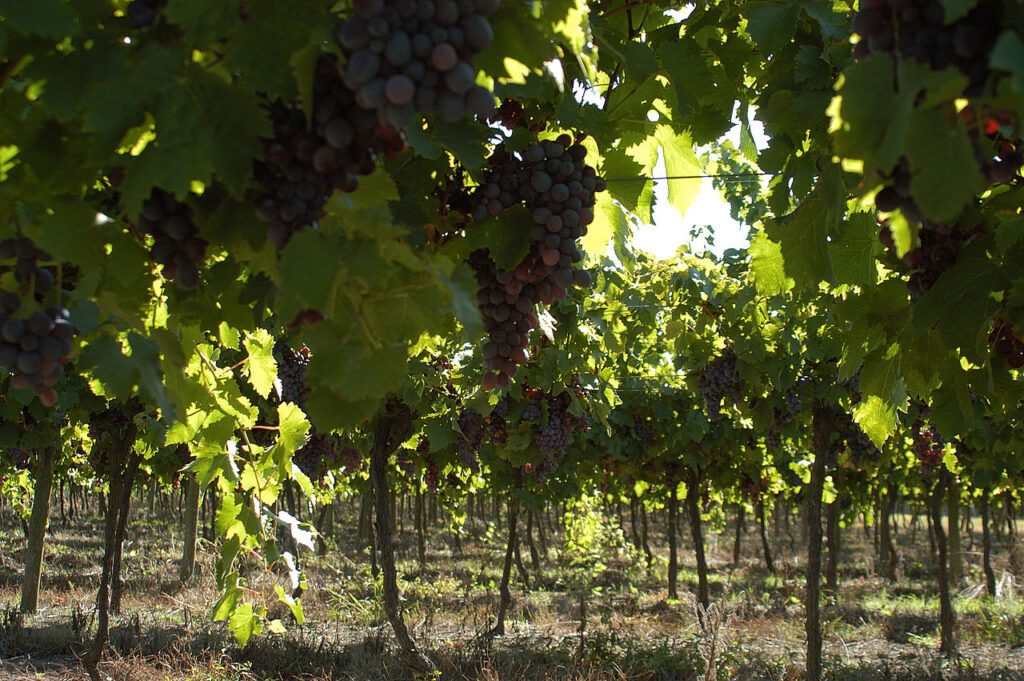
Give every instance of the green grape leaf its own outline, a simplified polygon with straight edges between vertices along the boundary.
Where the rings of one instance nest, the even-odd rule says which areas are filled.
[[[249,354],[245,367],[245,373],[257,394],[266,399],[273,388],[277,373],[277,366],[273,354],[275,340],[265,329],[257,329],[254,333],[248,334],[243,343],[246,350]]]
[[[944,10],[944,21],[947,26],[953,24],[966,16],[978,4],[978,0],[941,0]]]
[[[829,242],[830,258],[833,265],[837,282],[865,286],[875,285],[878,277],[876,261],[874,255],[879,243],[876,215],[868,213],[854,213],[841,223],[841,234]]]
[[[704,172],[704,168],[698,159],[693,147],[693,143],[688,134],[675,132],[667,125],[658,126],[656,137],[664,155],[666,174],[671,177],[701,176]],[[684,216],[697,197],[701,187],[702,179],[668,181],[668,194],[670,204]]]
[[[941,275],[933,287],[914,305],[914,325],[920,334],[933,326],[950,348],[958,348],[969,356],[980,357],[990,319],[1000,307],[999,302],[991,293],[1001,290],[1004,275],[992,265],[982,245],[971,243],[960,256],[955,264]]]
[[[927,217],[939,222],[953,220],[984,186],[985,182],[976,160],[972,145],[963,122],[958,116],[951,126],[947,117],[942,111],[931,109],[916,109],[910,117],[906,151],[912,173],[911,190],[918,205]],[[956,168],[956,173],[950,173],[950,168]]]
[[[785,274],[803,287],[816,288],[819,282],[832,280],[833,276],[829,247],[829,236],[837,233],[846,205],[837,169],[833,168],[822,172],[812,193],[791,213],[768,223],[765,228],[767,236],[779,244],[784,261]],[[769,250],[762,245],[762,256]]]
[[[758,232],[751,238],[749,250],[751,258],[751,266],[758,290],[767,295],[782,293],[793,287],[793,280],[786,276],[785,265],[780,244],[771,240],[764,232]]]
[[[122,190],[124,205],[131,216],[140,213],[143,200],[148,197],[153,187],[160,187],[182,198],[189,195],[192,181],[196,180],[209,184],[216,175],[236,196],[240,196],[252,172],[252,160],[261,154],[260,137],[269,135],[269,123],[255,94],[239,88],[197,68],[190,70],[186,77],[163,89],[154,112],[156,139],[128,163]]]
[[[861,402],[854,407],[854,419],[877,446],[881,446],[893,431],[896,425],[897,411],[903,409],[907,401],[907,397],[903,381],[899,372],[899,357],[894,346],[882,357],[875,355],[866,359],[861,370],[859,382],[862,398]]]
[[[996,226],[995,233],[995,241],[1001,253],[1005,255],[1009,250],[1024,240],[1024,216],[1020,215],[1015,215],[1008,217],[1002,216]]]
[[[80,28],[70,4],[61,0],[0,0],[0,16],[16,31],[24,35],[37,35],[43,37],[59,39],[80,34]]]
[[[244,603],[233,610],[228,620],[228,627],[238,644],[244,647],[250,640],[253,636],[257,636],[262,630],[263,625],[262,620],[254,611],[251,603]]]
[[[322,43],[334,39],[330,34],[337,21],[326,11],[327,5],[320,3],[288,3],[275,0],[249,0],[246,9],[247,24],[232,39],[224,64],[231,72],[241,72],[246,88],[237,88],[240,92],[257,91],[265,93],[270,101],[279,97],[288,102],[294,101],[296,94],[296,87],[292,69],[293,57],[309,45]]]
[[[1020,98],[1019,106],[1024,109],[1024,39],[1017,33],[1011,30],[1006,30],[1000,36],[991,52],[990,61],[992,68],[1007,71],[1012,75],[1010,79],[1013,88],[1018,94]]]
[[[185,30],[185,43],[194,48],[203,48],[212,45],[221,39],[233,36],[242,25],[238,7],[230,3],[210,3],[205,0],[174,0],[163,9],[168,21]]]
[[[758,45],[762,54],[766,56],[778,51],[793,38],[796,27],[796,23],[799,16],[801,3],[789,2],[752,2],[747,5],[744,12],[747,20],[747,31]]]

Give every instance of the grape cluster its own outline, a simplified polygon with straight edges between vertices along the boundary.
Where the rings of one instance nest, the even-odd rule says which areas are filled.
[[[401,130],[412,124],[417,113],[427,115],[435,112],[442,121],[451,123],[460,120],[468,109],[484,120],[494,112],[494,96],[487,89],[476,85],[475,55],[494,41],[494,32],[487,18],[500,6],[500,0],[359,0],[355,5],[355,14],[338,29],[337,40],[347,56],[344,82],[356,95],[360,106],[374,113],[382,124]]]
[[[430,493],[436,492],[439,486],[440,478],[440,471],[438,466],[433,457],[429,437],[425,436],[421,436],[417,443],[416,452],[424,462],[425,466],[425,482]]]
[[[655,439],[655,432],[646,418],[636,413],[633,418],[633,429],[635,438],[644,444],[649,445],[653,443]]]
[[[921,473],[926,476],[934,475],[943,460],[943,442],[930,426],[924,426],[918,421],[911,430],[913,444],[912,449],[918,460]]]
[[[533,122],[533,116],[528,115],[522,102],[511,98],[504,98],[494,113],[489,119],[490,123],[499,125],[509,130],[525,129],[535,133],[541,132],[544,128],[544,122]]]
[[[479,188],[472,195],[472,218],[478,223],[515,205],[523,204],[531,214],[531,223],[525,231],[531,247],[524,259],[511,270],[499,269],[485,249],[472,253],[468,263],[475,270],[478,286],[478,303],[489,338],[483,348],[485,366],[493,372],[484,375],[484,389],[507,388],[516,372],[516,366],[526,360],[527,335],[537,322],[532,310],[537,303],[547,305],[566,296],[570,286],[588,287],[593,283],[589,271],[572,268],[583,259],[576,241],[587,233],[587,226],[593,222],[596,193],[605,189],[606,184],[593,168],[585,164],[586,149],[564,133],[556,139],[531,145],[518,155],[498,147],[489,160],[490,168]]]
[[[10,449],[11,460],[15,469],[18,470],[29,470],[31,467],[31,457],[29,451],[19,446],[15,446]]]
[[[459,414],[458,419],[457,450],[461,465],[475,472],[479,469],[477,458],[487,430],[484,418],[481,414],[473,409],[462,409]]]
[[[315,482],[322,481],[330,471],[335,470],[339,465],[340,459],[336,443],[330,435],[314,431],[308,441],[293,455],[293,463],[311,480]]]
[[[177,200],[173,194],[154,187],[150,197],[143,202],[142,212],[136,223],[137,231],[154,238],[154,242],[149,255],[153,261],[161,265],[163,276],[174,280],[183,290],[195,290],[200,280],[198,265],[205,258],[207,243],[198,233],[190,206]]]
[[[52,407],[58,399],[53,387],[64,374],[63,366],[71,352],[76,331],[69,321],[69,311],[63,307],[55,306],[33,312],[26,318],[15,316],[23,302],[18,294],[8,291],[0,294],[0,366],[11,373],[11,387],[18,389],[28,388],[38,395],[43,406]]]
[[[742,382],[736,370],[736,355],[732,347],[727,347],[722,354],[708,363],[701,374],[700,381],[700,387],[707,407],[709,419],[713,421],[720,419],[722,415],[721,408],[722,398],[728,396],[738,400],[742,387]]]
[[[923,221],[918,232],[920,245],[904,254],[901,261],[911,270],[907,286],[912,300],[918,300],[933,287],[941,275],[955,263],[965,242],[975,235],[984,231],[981,226],[968,230],[960,229],[957,225],[939,224],[929,221]],[[895,252],[896,246],[890,229],[886,226],[880,231],[879,240],[890,250]]]
[[[989,343],[993,345],[996,350],[1012,368],[1019,369],[1024,366],[1024,340],[1017,333],[1016,326],[1006,322],[1002,318],[997,318],[988,339]]]
[[[756,504],[762,495],[767,491],[768,487],[767,480],[764,478],[755,479],[749,475],[745,474],[741,477],[740,486],[740,490],[743,497]]]
[[[279,395],[282,402],[290,402],[300,407],[304,405],[309,389],[306,383],[307,368],[311,354],[308,348],[303,346],[297,350],[293,350],[282,343],[278,343],[278,348],[281,358],[278,368],[278,377],[280,381]]]
[[[132,416],[125,410],[116,405],[97,412],[90,414],[88,421],[88,431],[89,437],[93,442],[89,457],[89,462],[93,470],[98,474],[103,476],[109,473],[112,462],[110,458],[111,452],[109,439],[125,431],[131,424]],[[137,409],[139,405],[133,405],[133,409]]]
[[[128,5],[126,9],[126,14],[133,27],[137,29],[149,27],[155,23],[160,10],[166,5],[167,0],[133,0]]]
[[[15,281],[24,288],[32,291],[36,300],[41,301],[44,295],[53,290],[55,285],[54,268],[41,266],[40,262],[53,261],[52,255],[38,248],[31,239],[23,237],[3,239],[0,243],[0,259],[14,261],[12,265],[5,264],[0,269],[0,273],[13,271]]]
[[[843,411],[836,420],[837,440],[837,447],[845,446],[849,451],[854,466],[859,466],[865,458],[877,462],[880,452],[871,439],[849,413]]]
[[[263,141],[263,158],[254,164],[254,175],[263,192],[254,200],[257,217],[268,223],[268,237],[277,248],[283,248],[295,232],[317,221],[333,189],[351,192],[358,187],[358,177],[373,173],[378,152],[391,156],[404,150],[404,143],[396,130],[378,124],[374,115],[357,105],[355,93],[342,82],[335,57],[325,55],[318,60],[315,75],[313,125],[311,130],[302,109],[277,101],[267,105],[274,137]]]
[[[490,439],[497,444],[504,444],[507,440],[508,435],[506,418],[508,413],[509,400],[507,395],[501,398],[487,418]]]
[[[531,398],[532,403],[524,409],[523,420],[532,422],[532,438],[540,453],[544,457],[538,466],[531,464],[524,470],[534,473],[537,483],[542,485],[557,469],[557,461],[563,458],[574,432],[587,432],[590,428],[589,417],[573,415],[570,411],[572,400],[569,392],[563,391],[556,395],[534,391]],[[542,399],[547,405],[547,422],[537,418],[527,419],[527,412],[536,406],[539,418],[543,410],[539,403]]]
[[[928,64],[936,71],[952,66],[964,73],[970,81],[969,95],[977,94],[982,90],[989,75],[989,55],[1003,26],[999,2],[995,0],[981,0],[967,15],[955,22],[946,24],[943,3],[939,0],[864,0],[853,19],[852,29],[862,38],[853,49],[856,58],[863,58],[875,53],[897,54],[904,59],[914,59]]]
[[[339,452],[339,459],[344,469],[344,472],[349,475],[353,474],[364,469],[366,458],[360,451],[352,447],[343,447]]]
[[[415,472],[415,463],[412,457],[414,450],[403,447],[396,454],[396,464],[398,468],[405,477],[411,478]]]

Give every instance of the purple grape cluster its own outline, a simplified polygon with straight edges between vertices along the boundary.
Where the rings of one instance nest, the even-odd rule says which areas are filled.
[[[485,389],[508,388],[518,365],[525,361],[529,331],[536,326],[536,317],[532,311],[536,304],[548,305],[565,297],[570,286],[588,287],[593,283],[589,271],[573,269],[583,258],[577,244],[593,221],[596,193],[606,189],[606,183],[585,161],[586,149],[565,133],[556,139],[533,144],[517,155],[498,147],[489,160],[490,168],[481,185],[471,196],[473,220],[479,222],[500,214],[512,205],[523,204],[531,213],[531,222],[524,235],[531,247],[523,260],[511,270],[498,269],[487,250],[475,251],[468,262],[476,272],[478,287],[478,303],[489,337],[483,348],[485,366],[491,371],[483,379]],[[508,342],[508,334],[514,334],[515,342]]]
[[[897,54],[904,59],[914,59],[929,64],[936,72],[952,66],[964,73],[970,80],[969,95],[980,94],[990,73],[989,55],[1003,26],[1000,4],[997,0],[981,0],[966,16],[952,23],[946,23],[943,3],[939,0],[864,0],[853,18],[852,29],[861,38],[854,48],[856,58],[864,58],[875,53]]]
[[[12,271],[16,282],[33,293],[36,300],[40,300],[55,287],[54,267],[43,267],[40,263],[54,260],[52,255],[37,247],[31,239],[23,237],[17,237],[0,240],[0,259],[7,261],[15,261],[11,264],[4,263],[0,269],[0,273]]]
[[[637,413],[634,417],[633,430],[635,438],[644,444],[649,445],[654,442],[656,435],[647,418],[644,417]]]
[[[723,397],[739,398],[742,387],[742,382],[736,369],[736,355],[732,347],[727,347],[722,354],[708,363],[701,374],[700,381],[700,386],[707,408],[709,419],[713,421],[719,420],[722,416],[722,401]]]
[[[280,398],[282,402],[289,402],[300,407],[304,405],[309,389],[306,383],[307,370],[311,354],[308,348],[304,346],[294,350],[279,342],[277,348],[281,357],[278,367],[278,377],[280,381]]]
[[[131,23],[133,28],[139,29],[148,27],[152,25],[156,22],[159,12],[166,4],[168,0],[133,0],[128,5],[126,9],[126,15]]]
[[[72,351],[76,330],[70,323],[68,309],[58,306],[34,311],[26,318],[15,316],[23,301],[17,293],[7,291],[0,295],[0,365],[11,374],[11,387],[18,389],[30,389],[37,395],[44,406],[53,407],[58,397],[53,388],[64,374],[63,367]]]
[[[493,93],[476,84],[475,56],[494,41],[494,32],[487,18],[501,5],[499,0],[358,0],[354,4],[354,15],[338,29],[337,40],[347,58],[344,76],[345,84],[356,93],[360,106],[374,113],[382,124],[402,130],[412,124],[417,113],[425,115],[436,113],[442,121],[450,123],[460,120],[467,110],[486,120],[496,109]]]
[[[538,484],[543,484],[557,469],[557,461],[563,458],[575,432],[587,432],[590,428],[589,418],[585,416],[577,416],[568,411],[573,401],[569,392],[564,391],[556,395],[535,391],[532,398],[535,405],[541,400],[547,401],[547,421],[533,420],[532,439],[543,458],[539,465],[530,465],[528,471],[534,472]]]
[[[307,124],[305,115],[300,108],[278,101],[267,105],[274,136],[263,141],[263,159],[254,163],[254,176],[263,190],[254,203],[257,216],[268,223],[268,237],[277,248],[283,248],[294,233],[318,220],[330,195],[336,188],[350,193],[358,187],[358,177],[370,174],[375,169],[378,153],[391,157],[404,150],[405,144],[397,130],[378,124],[376,115],[358,106],[354,92],[342,82],[335,57],[325,55],[318,60],[314,84],[314,117],[312,130]]]
[[[293,456],[293,463],[311,480],[315,482],[322,481],[329,472],[338,468],[340,461],[339,453],[334,438],[327,434],[314,431],[309,439]]]
[[[507,440],[508,435],[506,418],[508,413],[509,400],[507,395],[502,397],[496,405],[487,419],[490,437],[491,441],[497,444],[504,444]]]
[[[158,188],[154,188],[150,197],[143,202],[142,214],[136,222],[136,230],[155,239],[149,255],[154,261],[162,266],[162,273],[165,278],[174,280],[181,289],[194,290],[200,282],[199,265],[206,256],[207,241],[200,236],[193,220],[192,209],[188,204],[178,201],[175,196]]]
[[[344,469],[345,473],[350,475],[362,470],[365,466],[366,457],[357,449],[350,447],[343,447],[339,453],[339,459]]]
[[[111,448],[109,438],[120,436],[131,424],[132,417],[126,410],[114,405],[101,411],[90,414],[88,421],[88,434],[93,443],[88,459],[91,467],[99,475],[104,476],[111,472]],[[138,405],[133,405],[133,409],[138,409]]]
[[[16,445],[9,450],[13,466],[17,470],[29,470],[31,467],[31,456],[29,451]]]
[[[459,414],[458,418],[457,451],[461,465],[476,472],[479,468],[477,458],[487,431],[486,423],[483,416],[473,409],[462,409]]]

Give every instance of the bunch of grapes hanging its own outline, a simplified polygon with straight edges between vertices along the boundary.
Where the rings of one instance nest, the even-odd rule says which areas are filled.
[[[1011,367],[1018,369],[1024,366],[1024,339],[1019,335],[1016,325],[1011,324],[998,317],[988,338],[989,342]]]
[[[306,397],[309,392],[309,388],[306,384],[307,369],[311,355],[308,347],[302,346],[295,350],[280,342],[274,347],[279,353],[281,358],[278,364],[279,395],[282,402],[289,402],[300,407],[304,406]]]
[[[400,0],[357,0],[354,15],[339,28],[337,39],[347,58],[344,74],[345,84],[354,91],[360,106],[374,113],[382,124],[401,130],[412,124],[417,114],[428,115],[434,113],[444,122],[456,122],[469,110],[484,120],[494,112],[495,102],[491,92],[476,84],[475,56],[494,41],[494,33],[488,18],[500,6],[500,0],[436,0],[432,1]]]
[[[355,93],[342,82],[335,56],[324,55],[317,62],[313,91],[314,97],[313,121],[310,127],[301,108],[278,100],[266,105],[272,126],[273,137],[263,140],[263,158],[254,163],[254,176],[262,191],[254,200],[257,217],[268,223],[268,238],[278,248],[283,248],[295,232],[318,221],[329,197],[335,189],[350,192],[358,188],[358,178],[374,172],[378,153],[390,156],[405,149],[397,131],[380,125],[374,113],[357,105]]]
[[[457,451],[461,465],[475,472],[479,470],[478,457],[484,438],[487,433],[487,425],[483,416],[471,407],[460,411],[458,418]]]
[[[530,214],[530,223],[523,227],[522,237],[529,245],[526,256],[514,267],[507,270],[499,268],[487,250],[479,250],[470,255],[469,264],[475,270],[478,286],[478,304],[489,337],[482,350],[485,366],[491,372],[483,376],[484,389],[508,388],[519,364],[525,361],[529,332],[538,324],[533,309],[538,303],[546,305],[565,297],[571,286],[588,287],[593,282],[590,273],[576,268],[583,258],[578,242],[594,219],[595,194],[606,189],[606,183],[585,161],[586,149],[564,133],[556,139],[533,144],[520,153],[512,153],[499,146],[491,156],[489,169],[480,186],[471,197],[473,220],[477,222],[496,216],[514,205],[524,205]]]
[[[524,468],[524,472],[534,474],[537,484],[543,484],[557,469],[557,462],[564,457],[574,433],[590,431],[590,424],[588,416],[577,416],[571,412],[572,400],[572,393],[563,391],[556,395],[536,388],[528,388],[526,394],[531,401],[524,409],[521,417],[523,422],[531,423],[531,439],[543,458],[537,463],[529,462]]]
[[[293,456],[293,462],[311,481],[320,482],[326,477],[327,473],[339,467],[341,460],[336,440],[333,436],[314,431],[307,441]]]
[[[177,200],[175,196],[158,188],[153,188],[150,197],[143,202],[142,213],[135,222],[136,229],[143,234],[154,238],[149,257],[162,267],[162,273],[165,278],[173,280],[184,290],[193,290],[198,286],[200,279],[198,265],[205,259],[207,241],[199,236],[190,205]]]
[[[737,371],[736,365],[737,357],[732,347],[727,347],[720,356],[709,362],[704,369],[700,378],[700,385],[706,404],[709,419],[713,421],[719,420],[722,416],[722,400],[725,396],[735,400],[739,399],[742,386],[742,381]]]
[[[43,264],[54,260],[52,256],[39,248],[29,238],[11,238],[0,241],[0,276],[4,276],[7,288],[0,287],[0,366],[11,374],[10,387],[17,389],[31,389],[45,406],[52,407],[56,402],[57,396],[53,388],[64,374],[63,367],[72,351],[76,329],[71,324],[69,310],[59,305],[39,309],[41,304],[55,288],[56,266]]]

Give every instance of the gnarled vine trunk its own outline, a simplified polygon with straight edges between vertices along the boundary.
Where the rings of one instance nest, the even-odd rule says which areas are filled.
[[[499,588],[500,600],[495,625],[487,633],[487,637],[501,636],[505,635],[505,622],[511,603],[511,591],[510,587],[511,573],[515,549],[517,542],[518,500],[514,489],[509,496],[507,509],[508,517],[508,538],[503,566],[502,576]]]
[[[939,471],[930,502],[930,513],[937,551],[938,582],[940,601],[940,649],[948,658],[956,655],[957,650],[955,613],[952,608],[948,562],[948,547],[947,538],[941,520],[944,496],[948,488],[950,474],[944,466]]]
[[[806,666],[805,671],[806,681],[819,681],[821,677],[821,662],[822,634],[820,620],[820,591],[822,547],[821,507],[825,474],[825,465],[832,439],[834,416],[832,412],[819,403],[815,405],[812,422],[814,457],[806,499],[806,524],[808,539],[808,554],[806,578],[805,617],[805,629],[807,640]]]
[[[695,468],[687,468],[687,475],[686,482],[687,486],[686,505],[688,512],[692,542],[694,546],[698,577],[698,602],[706,612],[710,605],[708,570],[704,545],[698,487],[698,474]]]
[[[990,493],[988,489],[984,489],[982,495],[981,502],[981,508],[983,557],[983,569],[985,578],[986,588],[988,595],[993,598],[996,596],[996,584],[995,577],[991,562],[990,511],[989,501],[990,499]]]
[[[109,636],[109,616],[111,608],[111,584],[115,577],[115,569],[119,569],[118,555],[123,543],[126,520],[133,483],[142,458],[133,451],[137,429],[133,420],[121,433],[112,434],[108,455],[110,492],[105,505],[104,553],[102,563],[100,586],[97,593],[97,630],[89,650],[83,657],[83,664],[92,681],[101,681],[98,665],[102,658]]]
[[[668,564],[668,599],[678,600],[677,580],[678,576],[677,539],[677,520],[678,510],[677,485],[670,480],[667,501],[669,555]]]
[[[390,456],[408,436],[411,428],[412,415],[407,405],[392,399],[378,416],[373,430],[374,438],[370,453],[370,474],[376,523],[376,537],[383,582],[383,596],[385,613],[403,653],[403,658],[412,669],[418,672],[431,674],[435,673],[435,666],[417,647],[406,626],[401,607],[393,543],[392,497],[387,477],[387,467]]]
[[[45,539],[55,467],[58,456],[56,448],[46,447],[37,450],[35,472],[36,476],[32,506],[27,535],[27,546],[24,561],[25,568],[23,577],[20,610],[25,613],[36,613],[38,606],[38,598]]]
[[[768,539],[767,528],[766,510],[763,498],[763,496],[758,498],[756,505],[756,510],[758,517],[759,532],[761,540],[765,564],[768,572],[774,574],[775,571],[773,559]]]

